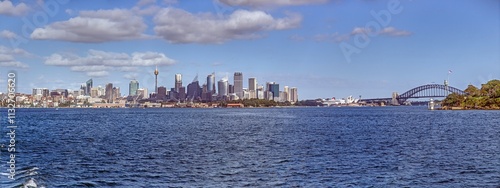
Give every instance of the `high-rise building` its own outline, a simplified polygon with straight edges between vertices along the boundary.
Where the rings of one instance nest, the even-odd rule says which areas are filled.
[[[158,85],[157,87],[158,80],[157,80],[159,72],[157,68],[157,66],[154,72],[155,76],[155,93],[158,93]]]
[[[137,96],[140,98],[147,98],[148,96],[148,90],[145,88],[141,88],[137,90]]]
[[[207,76],[207,92],[212,94],[215,93],[215,73],[213,73]]]
[[[186,88],[184,87],[180,87],[179,89],[178,96],[178,100],[183,102],[184,101],[186,100]]]
[[[113,85],[112,83],[108,83],[107,85],[106,83],[105,98],[109,104],[110,103],[113,102]]]
[[[175,74],[175,81],[174,85],[176,93],[177,91],[178,93],[181,86],[182,88],[182,75],[180,74]]]
[[[99,86],[97,87],[98,91],[98,97],[105,96],[105,88],[101,87],[103,86]]]
[[[131,80],[129,84],[129,96],[133,96],[137,95],[137,91],[139,88],[139,83],[138,81],[134,79],[135,80]]]
[[[272,84],[271,82],[269,86],[269,90],[272,94],[272,97],[270,97],[270,101],[271,100],[279,101],[279,84],[278,84],[274,82],[272,82]]]
[[[228,92],[229,90],[228,85],[228,81],[223,79],[223,80],[218,81],[218,97],[222,97],[221,98],[225,96],[228,96]]]
[[[91,88],[93,87],[93,81],[94,80],[90,79],[86,82],[85,93],[85,95],[88,96],[90,96],[91,92]]]
[[[46,97],[50,95],[50,93],[49,89],[45,88],[34,88],[33,91],[33,96],[38,95],[42,97]]]
[[[243,74],[240,72],[235,72],[234,75],[234,92],[240,99],[243,98]]]
[[[298,100],[298,92],[296,87],[292,87],[290,90],[290,102],[292,103],[296,103]]]
[[[95,98],[99,97],[99,92],[98,88],[92,88],[91,91],[91,95],[89,95],[93,98]]]
[[[200,97],[202,92],[201,91],[201,87],[200,89],[199,82],[197,81],[195,81],[191,83],[187,86],[187,100],[192,101]]]
[[[257,82],[256,78],[253,77],[248,79],[249,83],[248,89],[249,97],[251,99],[258,98],[257,89]]]
[[[234,88],[235,89],[234,85],[230,84],[228,86],[228,94],[230,95],[231,94],[235,94]]]
[[[115,101],[116,99],[121,97],[121,95],[120,88],[118,87],[113,87],[113,93],[112,100]]]
[[[289,88],[288,86],[284,86],[283,97],[285,97],[281,100],[284,101],[290,101],[290,93]]]
[[[158,92],[156,96],[156,100],[166,100],[167,95],[167,91],[166,87],[162,86],[158,87]]]

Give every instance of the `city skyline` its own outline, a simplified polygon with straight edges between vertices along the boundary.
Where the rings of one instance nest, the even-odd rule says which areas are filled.
[[[69,2],[53,0],[16,2],[6,1],[0,3],[0,16],[3,22],[0,28],[0,84],[5,84],[7,71],[14,70],[18,72],[18,90],[23,93],[31,93],[33,88],[64,89],[78,89],[91,78],[95,87],[113,83],[114,87],[120,88],[123,95],[128,94],[129,82],[135,79],[151,93],[155,91],[155,76],[151,73],[158,67],[158,87],[175,88],[175,74],[182,74],[182,85],[187,88],[192,79],[199,75],[200,86],[206,81],[206,75],[215,72],[214,85],[225,75],[231,75],[235,72],[243,72],[244,77],[242,87],[249,88],[248,78],[254,77],[259,80],[279,83],[282,91],[285,85],[299,87],[300,100],[320,98],[356,96],[361,95],[365,98],[388,97],[394,92],[403,92],[414,87],[430,83],[441,83],[449,77],[449,84],[464,90],[469,83],[477,86],[490,80],[500,78],[500,13],[498,1],[361,1],[328,0],[288,1],[244,1],[227,0],[190,2],[150,0],[112,2]],[[233,84],[232,75],[228,83]]]

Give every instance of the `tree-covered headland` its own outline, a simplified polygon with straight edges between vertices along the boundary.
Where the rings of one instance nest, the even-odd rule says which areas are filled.
[[[500,110],[500,80],[492,80],[484,84],[482,84],[480,89],[470,84],[464,91],[467,93],[465,95],[461,95],[454,93],[447,96],[442,102],[443,109],[459,108],[464,109],[493,109]]]

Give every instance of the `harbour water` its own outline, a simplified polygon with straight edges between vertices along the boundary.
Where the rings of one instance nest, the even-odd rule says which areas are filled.
[[[355,108],[336,108],[190,109],[17,109],[17,121],[16,138],[17,145],[16,162],[16,180],[11,181],[7,177],[8,152],[2,147],[0,187],[17,187],[32,181],[40,187],[262,187],[492,187],[500,187],[500,111],[431,111],[424,107],[361,107]],[[2,143],[8,143],[6,124],[2,122]],[[1,119],[7,119],[3,112]]]

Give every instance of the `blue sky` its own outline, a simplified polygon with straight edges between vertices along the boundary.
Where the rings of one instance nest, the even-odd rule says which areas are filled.
[[[300,99],[355,96],[366,98],[379,97],[389,97],[393,91],[402,93],[414,87],[430,83],[442,83],[451,69],[450,85],[463,89],[469,84],[479,85],[489,80],[500,79],[500,2],[496,0],[445,0],[441,1],[421,0],[298,0],[294,1],[282,0],[271,1],[259,0],[220,0],[178,1],[172,0],[106,1],[90,0],[84,1],[48,0],[22,1],[0,1],[0,84],[5,82],[9,70],[16,70],[18,74],[18,90],[29,94],[33,88],[65,89],[75,89],[92,77],[95,86],[111,83],[121,88],[123,94],[128,94],[128,82],[134,78],[140,82],[140,86],[153,90],[155,65],[159,70],[159,84],[170,88],[174,86],[174,74],[179,73],[183,75],[183,84],[187,85],[198,74],[201,83],[205,82],[207,75],[215,71],[217,80],[227,75],[232,83],[232,74],[237,71],[244,72],[244,87],[248,87],[248,77],[256,77],[260,86],[270,81],[279,82],[281,91],[285,85],[298,88]]]

